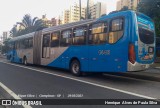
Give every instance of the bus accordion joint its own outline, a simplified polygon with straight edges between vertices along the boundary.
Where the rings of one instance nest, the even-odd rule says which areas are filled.
[[[129,53],[128,58],[129,56],[129,60],[133,65],[135,63],[136,57],[135,52],[135,48],[134,44],[129,44]]]

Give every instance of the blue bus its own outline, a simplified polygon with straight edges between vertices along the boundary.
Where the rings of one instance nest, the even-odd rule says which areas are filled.
[[[113,13],[102,17],[97,19],[82,20],[82,21],[61,25],[43,29],[43,30],[16,37],[10,40],[9,44],[10,50],[7,55],[8,60],[12,62],[27,64],[31,64],[47,66],[61,68],[69,70],[74,74],[72,75],[80,76],[82,72],[121,72],[138,71],[148,69],[154,61],[155,51],[155,30],[153,21],[147,16],[141,13],[136,12],[132,11],[123,11],[121,12]]]

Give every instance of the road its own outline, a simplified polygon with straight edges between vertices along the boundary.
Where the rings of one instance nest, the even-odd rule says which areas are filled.
[[[76,94],[80,95],[80,97],[76,97],[76,99],[140,99],[153,98],[160,99],[160,82],[143,80],[139,79],[132,78],[126,77],[116,76],[108,74],[102,75],[93,75],[81,77],[75,77],[71,75],[68,71],[64,70],[60,70],[56,69],[37,66],[27,66],[27,67],[19,64],[11,63],[0,62],[0,82],[3,84],[17,95],[21,97],[21,99],[47,99],[41,96],[50,95],[56,95],[60,94],[62,96],[58,99],[75,99],[75,97],[71,97],[71,95]],[[61,108],[65,107],[72,108],[80,108],[83,106],[66,106],[62,105],[58,106],[54,105],[56,106],[47,106],[45,107],[56,108]],[[92,107],[95,108],[103,107],[105,108],[107,106],[100,106],[96,105],[92,106],[83,105],[84,108]],[[142,108],[149,108],[152,106],[143,105],[140,106],[129,106],[131,108],[137,107]],[[57,99],[57,97],[53,97],[51,98],[47,98],[48,99]],[[128,108],[129,107],[125,105],[126,106],[120,106],[124,108]],[[9,95],[3,94],[4,96],[8,96]],[[113,105],[109,107],[116,107]],[[26,97],[28,96],[34,96],[32,97]],[[157,108],[159,107],[157,106],[153,106]],[[32,106],[33,108],[37,106]],[[43,108],[43,107],[38,106],[38,107]],[[4,97],[7,98],[9,97]]]

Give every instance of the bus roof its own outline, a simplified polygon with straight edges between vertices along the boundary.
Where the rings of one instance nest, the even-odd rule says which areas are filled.
[[[62,29],[67,29],[67,28],[81,25],[87,24],[92,22],[96,20],[90,19],[87,20],[84,20],[76,22],[74,22],[66,24],[55,26],[43,29],[42,32],[43,34],[51,32]],[[35,32],[31,32],[33,33],[30,33],[23,35],[12,38],[9,42],[11,42],[23,39],[29,38],[34,36]]]
[[[114,17],[124,15],[126,15],[131,14],[136,12],[132,10],[128,10],[126,11],[116,11],[112,12],[105,16],[99,18],[98,20],[102,20]]]
[[[96,20],[90,19],[86,20],[84,20],[76,22],[74,22],[66,24],[55,26],[44,29],[43,30],[42,32],[43,34],[46,33],[53,31],[54,31],[62,29],[66,29],[71,27],[78,26],[90,23],[94,22]]]
[[[30,33],[23,35],[12,38],[9,42],[15,41],[23,39],[29,38],[33,37],[35,32],[31,32],[33,33]]]
[[[48,33],[55,31],[57,31],[61,29],[67,29],[71,27],[74,27],[87,24],[98,21],[102,21],[106,19],[112,18],[117,16],[126,15],[133,14],[135,13],[140,15],[146,18],[151,20],[149,17],[141,13],[136,12],[131,10],[126,10],[128,11],[124,11],[114,12],[109,14],[101,17],[97,19],[92,19],[84,20],[76,22],[74,22],[66,24],[55,26],[43,29],[42,32],[43,34]],[[10,42],[19,40],[29,38],[34,36],[35,32],[31,32],[33,33],[30,33],[16,37],[11,39]]]
[[[112,12],[109,14],[98,19],[99,20],[104,20],[105,19],[114,17],[123,15],[136,14],[147,19],[152,21],[152,19],[146,15],[140,12],[137,12],[132,10],[129,10],[125,11],[118,11]]]

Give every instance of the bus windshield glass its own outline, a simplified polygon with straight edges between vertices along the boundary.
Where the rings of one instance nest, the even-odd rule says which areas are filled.
[[[153,22],[150,21],[143,18],[139,16],[137,16],[138,25],[139,35],[141,42],[145,43],[146,44],[153,44],[154,42],[154,26]]]

